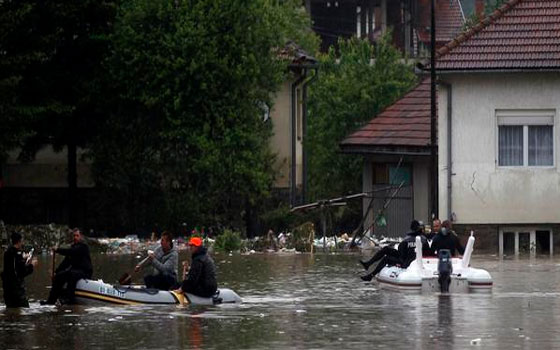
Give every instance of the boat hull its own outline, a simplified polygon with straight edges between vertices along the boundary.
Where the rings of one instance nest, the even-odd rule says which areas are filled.
[[[406,269],[395,266],[385,266],[376,277],[380,287],[388,289],[429,293],[440,292],[437,267],[438,263],[438,258],[423,258],[421,268],[415,261]],[[453,271],[449,288],[449,293],[462,293],[491,292],[493,285],[493,281],[489,273],[485,270],[468,267],[462,268],[461,263],[461,259],[452,259],[453,267]]]
[[[148,289],[142,286],[127,286],[113,285],[106,283],[101,280],[91,280],[83,279],[78,281],[76,288],[75,295],[77,303],[82,304],[104,304],[127,305],[170,305],[181,304],[181,300],[185,303],[197,305],[211,305],[223,303],[239,303],[243,300],[235,292],[230,289],[220,287],[218,296],[215,298],[205,298],[186,293],[185,296],[179,293],[154,289]]]

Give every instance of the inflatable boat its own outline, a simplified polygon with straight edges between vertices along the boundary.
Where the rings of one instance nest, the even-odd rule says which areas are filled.
[[[186,293],[186,294],[177,293],[173,291],[166,291],[154,289],[148,289],[143,286],[131,285],[113,285],[106,283],[101,280],[93,280],[83,279],[78,281],[75,292],[75,296],[77,304],[109,304],[132,305],[142,305],[146,304],[155,305],[191,304],[198,305],[212,305],[224,303],[240,303],[242,300],[237,293],[230,289],[224,288],[219,289],[214,297],[206,298]]]
[[[406,269],[395,266],[386,266],[379,273],[376,278],[381,287],[392,289],[425,292],[437,292],[441,291],[440,277],[440,272],[438,268],[441,264],[440,260],[436,257],[422,258],[422,245],[419,235],[416,239],[416,258]],[[474,268],[470,266],[470,261],[475,240],[472,231],[462,258],[451,258],[449,262],[452,268],[447,280],[448,286],[447,291],[451,293],[478,292],[491,292],[493,285],[493,281],[491,276],[486,270]]]

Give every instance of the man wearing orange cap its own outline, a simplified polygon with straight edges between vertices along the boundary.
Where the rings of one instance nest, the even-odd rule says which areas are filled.
[[[212,297],[215,293],[217,289],[216,271],[214,262],[211,257],[207,254],[207,249],[202,246],[202,239],[199,237],[191,237],[188,244],[192,254],[192,262],[186,279],[182,282],[181,289],[184,293],[193,294],[202,297]]]

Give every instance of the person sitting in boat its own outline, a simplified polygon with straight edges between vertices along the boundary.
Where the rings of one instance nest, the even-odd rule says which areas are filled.
[[[441,220],[440,220],[436,218],[432,221],[432,226],[430,232],[426,232],[425,234],[427,239],[429,240],[433,240],[433,239],[438,232],[440,231],[441,227]]]
[[[202,297],[213,297],[217,290],[216,268],[213,260],[207,253],[207,249],[202,244],[202,239],[199,237],[193,237],[187,242],[192,254],[192,260],[190,268],[185,280],[182,283],[181,288],[175,291],[181,293],[187,293]]]
[[[75,227],[72,231],[73,244],[68,248],[52,248],[53,254],[57,253],[65,257],[61,263],[55,271],[53,279],[52,287],[47,300],[40,303],[51,305],[55,304],[62,293],[64,285],[67,284],[66,292],[69,303],[73,303],[76,284],[80,279],[91,279],[93,270],[91,260],[90,253],[88,245],[83,241],[81,230]]]
[[[173,246],[172,236],[171,232],[163,231],[160,242],[160,246],[153,251],[148,253],[148,266],[150,263],[153,268],[153,273],[144,277],[144,281],[147,288],[154,288],[162,290],[168,290],[177,284],[178,254],[177,250]],[[137,265],[135,268],[135,273],[141,270],[144,265]]]
[[[413,220],[410,227],[411,231],[406,236],[404,240],[399,244],[397,249],[389,247],[385,247],[375,254],[369,261],[365,262],[360,261],[366,270],[376,261],[381,260],[371,273],[361,277],[362,280],[369,281],[376,275],[386,266],[400,266],[404,268],[408,267],[415,258],[416,256],[415,250],[416,246],[416,236],[421,236],[423,254],[427,255],[431,255],[431,250],[423,231],[423,224],[419,221]]]
[[[29,307],[24,282],[24,278],[32,273],[34,268],[37,264],[37,259],[32,259],[28,257],[22,252],[23,242],[23,238],[21,234],[14,232],[11,235],[11,241],[12,245],[8,248],[4,254],[4,269],[1,275],[4,295],[4,301],[7,308],[25,307]]]
[[[457,235],[452,229],[452,224],[450,220],[445,220],[442,224],[441,228],[434,238],[431,245],[431,249],[437,254],[441,249],[448,249],[452,256],[456,256],[457,252],[462,255],[464,254],[464,247],[460,242]]]

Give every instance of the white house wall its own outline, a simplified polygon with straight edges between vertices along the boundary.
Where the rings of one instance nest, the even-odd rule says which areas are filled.
[[[558,206],[560,202],[560,173],[558,168],[560,149],[559,131],[560,91],[560,73],[494,73],[483,74],[444,74],[440,76],[442,80],[452,85],[452,157],[453,161],[452,192],[452,210],[457,224],[559,223]],[[554,166],[547,168],[499,168],[497,161],[497,124],[496,111],[501,109],[554,110]],[[439,147],[439,203],[440,217],[446,218],[448,210],[447,195],[447,92],[445,86],[440,85],[438,95],[439,121],[438,133]]]

